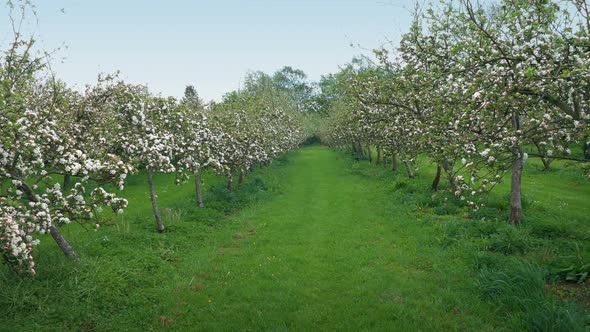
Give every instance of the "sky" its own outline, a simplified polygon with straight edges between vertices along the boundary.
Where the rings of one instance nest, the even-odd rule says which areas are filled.
[[[24,31],[35,34],[39,47],[53,52],[52,68],[60,79],[79,87],[95,82],[98,74],[121,71],[121,77],[132,83],[145,84],[155,93],[180,97],[188,84],[194,85],[202,98],[218,100],[227,92],[238,89],[246,73],[251,69],[271,73],[286,65],[303,70],[315,82],[323,75],[333,72],[359,54],[369,55],[372,49],[398,41],[402,33],[408,30],[413,4],[411,0],[160,0],[37,0],[33,0],[36,6],[37,17],[27,21]],[[5,7],[0,22],[0,45],[4,50],[12,35]]]

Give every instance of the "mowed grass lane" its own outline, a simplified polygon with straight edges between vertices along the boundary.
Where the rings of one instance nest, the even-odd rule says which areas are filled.
[[[463,262],[451,259],[434,241],[437,235],[432,228],[423,228],[415,213],[398,202],[391,201],[390,186],[352,173],[348,161],[332,150],[320,147],[312,147],[295,152],[283,171],[284,193],[271,200],[244,210],[229,221],[235,226],[223,230],[212,247],[192,253],[183,279],[174,286],[179,312],[170,311],[164,315],[173,319],[173,326],[180,329],[195,327],[204,329],[259,330],[263,329],[332,330],[389,330],[494,329],[500,323],[489,308],[479,301],[468,278],[469,269]]]

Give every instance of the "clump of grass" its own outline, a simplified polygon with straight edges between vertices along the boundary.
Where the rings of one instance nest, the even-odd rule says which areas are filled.
[[[255,177],[241,184],[234,184],[235,188],[234,191],[230,192],[223,186],[212,187],[205,197],[205,203],[207,207],[226,213],[230,213],[236,211],[241,207],[255,201],[265,198],[268,193],[269,189],[265,181],[260,177]]]
[[[545,282],[546,270],[533,263],[528,263],[513,261],[500,267],[483,267],[476,276],[476,285],[482,299],[493,303],[501,310],[511,315],[516,315],[520,316],[527,330],[536,331],[584,331],[587,323],[587,318],[582,309],[575,305],[559,301],[545,293]]]
[[[531,235],[540,238],[546,239],[569,238],[576,238],[576,233],[566,224],[554,222],[551,223],[540,220],[539,221],[532,223],[530,227],[531,231]]]
[[[587,316],[582,311],[579,306],[573,303],[559,301],[553,298],[549,298],[529,308],[525,311],[524,321],[527,328],[533,331],[587,331],[586,327],[588,326],[589,320]]]
[[[530,236],[527,229],[512,226],[502,222],[478,220],[454,220],[446,223],[443,227],[445,238],[443,244],[448,246],[454,243],[460,243],[464,246],[469,245],[505,255],[522,255],[526,253],[534,247],[535,242]]]
[[[575,242],[573,242],[575,249],[575,253],[572,255],[563,256],[556,260],[552,265],[551,275],[553,281],[559,281],[573,283],[583,284],[590,279],[590,261],[587,253]]]
[[[409,187],[409,183],[406,181],[398,181],[396,182],[395,183],[393,188],[395,192],[396,191],[397,191],[408,188]]]
[[[164,208],[162,211],[163,220],[167,223],[170,224],[174,224],[180,222],[183,218],[183,213],[182,211],[178,209],[168,208]]]
[[[458,213],[460,209],[459,207],[454,204],[445,203],[435,207],[433,210],[434,213],[438,215],[454,215]]]
[[[488,242],[487,249],[491,251],[501,253],[505,255],[525,254],[532,246],[532,241],[526,230],[508,225],[499,228],[495,234],[491,234]]]
[[[503,227],[503,224],[497,222],[466,220],[452,220],[443,225],[443,229],[447,245],[454,243],[465,243],[469,241],[481,242],[482,241],[497,233],[499,228]]]
[[[533,263],[511,263],[500,267],[496,266],[491,268],[483,267],[476,276],[476,285],[480,292],[480,296],[484,299],[496,303],[501,309],[510,310],[524,310],[533,303],[543,299],[544,295],[543,290],[545,282],[545,270]]]
[[[473,252],[472,259],[472,264],[474,269],[478,271],[485,269],[497,269],[502,267],[511,262],[514,258],[507,256],[497,254],[486,251],[478,251]]]
[[[485,221],[494,221],[503,222],[508,220],[508,211],[507,209],[489,206],[485,206],[471,212],[471,216],[473,219]]]

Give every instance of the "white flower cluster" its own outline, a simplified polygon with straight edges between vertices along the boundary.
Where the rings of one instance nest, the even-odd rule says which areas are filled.
[[[17,220],[20,216],[16,209],[6,206],[0,205],[0,245],[5,261],[18,272],[28,271],[35,275],[35,264],[32,255],[33,246],[37,245],[39,241],[32,238],[32,235],[36,226],[23,220]],[[33,226],[32,229],[27,227]]]
[[[218,133],[218,141],[214,148],[218,156],[217,161],[221,167],[218,168],[219,172],[231,177],[234,172],[248,172],[254,164],[267,164],[280,155],[298,146],[304,139],[302,132],[295,120],[284,111],[267,109],[251,112],[240,110],[228,110],[214,114],[213,131]]]

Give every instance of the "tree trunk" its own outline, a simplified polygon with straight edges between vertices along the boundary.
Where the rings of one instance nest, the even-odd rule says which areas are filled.
[[[522,173],[524,165],[524,160],[522,151],[522,147],[516,147],[512,149],[513,159],[512,171],[511,184],[511,208],[509,222],[515,225],[520,224],[522,219]]]
[[[512,158],[513,156],[512,165],[511,188],[511,201],[510,199],[511,208],[509,222],[515,225],[520,224],[522,219],[522,175],[524,164],[524,157],[522,147],[519,145],[512,148]],[[513,113],[512,118],[512,128],[516,131],[521,130],[520,122],[520,118],[518,114]]]
[[[361,160],[363,156],[363,150],[361,144],[357,142],[355,145],[354,149],[356,154],[356,160]]]
[[[442,168],[440,163],[437,164],[437,169],[436,174],[431,187],[432,191],[437,191],[440,181],[441,176]]]
[[[553,159],[542,157],[541,156],[541,160],[543,164],[543,170],[549,170],[550,168],[551,162],[552,164]]]
[[[372,163],[373,160],[372,155],[372,149],[370,145],[367,148],[367,154],[369,163]]]
[[[365,150],[360,142],[357,143],[357,144],[359,152],[360,157],[361,159],[365,157],[366,157],[366,150]]]
[[[64,191],[68,189],[71,185],[71,176],[70,174],[66,174],[64,175],[63,184],[63,189]]]
[[[550,168],[551,162],[552,164],[553,159],[549,158],[545,158],[547,157],[547,155],[545,147],[537,143],[535,143],[535,145],[539,154],[541,157],[540,158],[543,164],[543,170],[549,170]]]
[[[406,168],[408,177],[412,179],[415,177],[413,170],[412,170],[410,162],[408,162],[408,161],[403,153],[402,154],[402,161],[403,163]]]
[[[233,190],[233,177],[231,173],[230,173],[228,177],[227,186],[227,190],[228,192],[232,192]]]
[[[394,172],[398,170],[399,167],[398,162],[397,153],[393,153],[392,158],[392,169]]]
[[[447,173],[448,180],[452,190],[453,194],[458,191],[458,189],[454,175],[451,166],[447,160],[446,159],[443,163],[443,170],[444,168],[446,175]]]
[[[239,184],[242,184],[244,180],[244,175],[242,171],[240,171],[239,176]]]
[[[163,223],[162,222],[157,202],[157,196],[155,192],[153,180],[153,175],[152,171],[148,167],[147,173],[148,171],[148,181],[150,193],[150,197],[154,215],[156,222],[157,226],[157,230],[160,234],[161,233],[165,231],[165,227]]]
[[[411,166],[408,161],[404,160],[403,161],[403,162],[407,170],[407,174],[409,178],[413,179],[415,176],[411,167]]]
[[[77,262],[78,258],[74,250],[55,225],[51,225],[49,228],[49,231],[52,237],[58,246],[67,257]],[[30,201],[35,202],[39,202],[33,190],[27,183],[23,181],[20,186],[20,187],[25,193]]]
[[[197,204],[199,208],[203,208],[204,206],[203,202],[202,189],[202,183],[200,170],[199,170],[195,172],[195,182],[196,196]]]
[[[382,152],[379,146],[376,146],[377,152],[377,154],[376,165],[380,165],[381,161],[381,154]]]
[[[59,230],[55,225],[51,225],[49,229],[50,233],[52,237],[55,241],[66,257],[74,261],[78,261],[78,258],[74,250],[68,242],[63,236]]]
[[[384,154],[383,158],[383,162],[384,168],[387,168],[388,166],[388,157]]]

